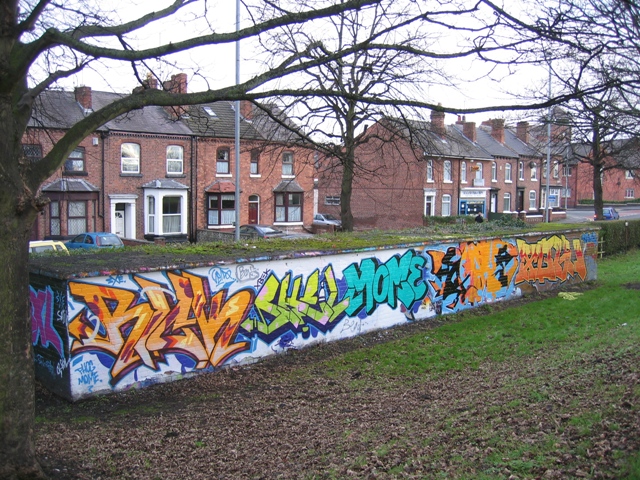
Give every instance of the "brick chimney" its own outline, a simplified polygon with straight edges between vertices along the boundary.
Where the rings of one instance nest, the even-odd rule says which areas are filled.
[[[444,136],[446,132],[445,127],[445,112],[440,112],[433,110],[430,115],[431,123],[431,127],[432,131],[441,136]]]
[[[74,88],[75,99],[82,107],[85,110],[92,110],[92,92],[91,87],[84,86]]]
[[[466,121],[466,116],[464,116],[458,115],[457,118],[456,124],[459,125],[463,125]]]
[[[505,119],[491,119],[491,134],[494,139],[503,145],[505,141],[505,134],[504,129]]]
[[[465,137],[466,137],[473,142],[477,141],[476,127],[476,123],[474,122],[466,122],[466,120],[463,124],[463,133]]]
[[[528,144],[529,142],[529,123],[525,121],[521,121],[517,123],[516,128],[516,134],[517,138],[521,140],[523,143]]]
[[[170,80],[163,82],[163,89],[171,93],[180,94],[187,94],[187,76],[184,72],[179,74],[172,75]],[[188,112],[184,106],[172,106],[170,107],[164,107],[166,112],[174,119],[178,119]]]
[[[241,100],[240,103],[240,113],[243,118],[247,120],[252,120],[254,115],[253,114],[254,106],[250,101],[246,100]]]

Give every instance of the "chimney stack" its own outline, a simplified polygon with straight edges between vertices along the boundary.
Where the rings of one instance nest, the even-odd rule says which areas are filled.
[[[187,76],[184,72],[179,74],[172,75],[170,80],[163,82],[163,89],[171,93],[180,94],[187,94]],[[173,106],[171,107],[164,107],[167,112],[173,119],[178,119],[187,113],[185,106]]]
[[[491,119],[491,134],[494,139],[503,145],[505,141],[505,134],[504,129],[505,119]]]
[[[250,101],[246,100],[241,100],[240,103],[240,113],[243,118],[247,120],[252,120],[253,118],[253,114],[254,106]]]
[[[516,128],[516,134],[517,138],[521,140],[524,144],[529,144],[529,126],[528,122],[524,121],[521,121],[517,123]]]
[[[74,88],[75,99],[82,107],[85,111],[92,110],[92,92],[91,87],[82,86]]]
[[[433,110],[430,117],[431,121],[431,127],[432,131],[441,136],[444,136],[446,132],[445,127],[445,113]]]
[[[470,140],[475,143],[477,141],[476,124],[475,122],[464,122],[463,125],[463,132],[464,136],[468,138]]]

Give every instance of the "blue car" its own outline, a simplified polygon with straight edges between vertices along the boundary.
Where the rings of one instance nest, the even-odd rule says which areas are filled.
[[[67,249],[92,249],[115,248],[120,248],[124,246],[122,240],[116,235],[112,233],[102,232],[91,232],[89,233],[85,233],[78,235],[66,243]]]
[[[614,207],[604,207],[603,210],[603,219],[606,220],[615,220],[619,219],[619,214]],[[596,215],[594,215],[594,220],[596,220]]]

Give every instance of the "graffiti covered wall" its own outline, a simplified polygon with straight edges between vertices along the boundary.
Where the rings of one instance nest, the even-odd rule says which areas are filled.
[[[418,245],[411,247],[266,261],[247,262],[185,270],[162,271],[51,281],[38,274],[31,275],[32,335],[38,376],[51,389],[72,401],[101,392],[115,391],[174,379],[227,366],[256,361],[262,357],[324,341],[331,341],[408,322],[420,320],[518,296],[525,291],[555,288],[562,285],[596,278],[597,233],[583,232],[573,234]]]

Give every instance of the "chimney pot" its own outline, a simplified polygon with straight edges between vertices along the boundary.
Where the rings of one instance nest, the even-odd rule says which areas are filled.
[[[445,113],[433,110],[430,117],[431,121],[431,125],[432,131],[441,136],[445,136]]]
[[[76,101],[81,105],[84,110],[92,110],[92,92],[91,87],[85,86],[75,87],[74,92]]]

